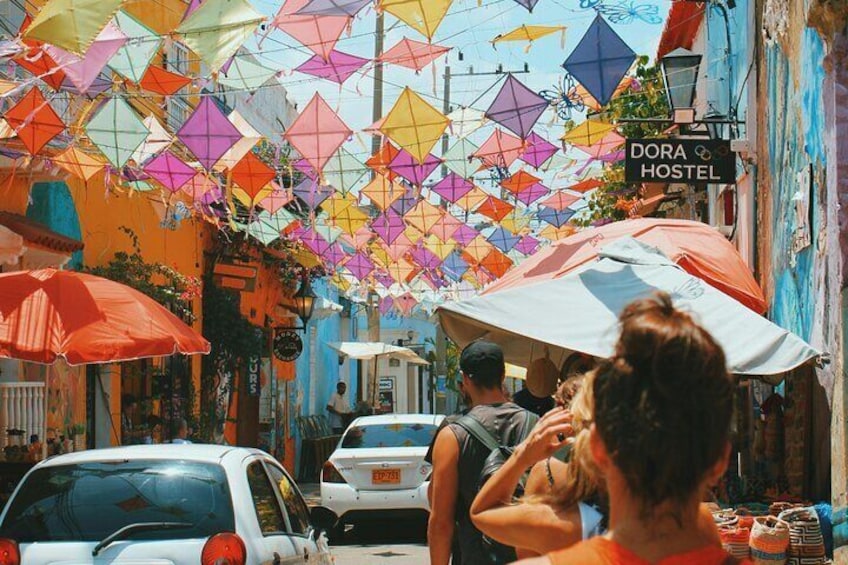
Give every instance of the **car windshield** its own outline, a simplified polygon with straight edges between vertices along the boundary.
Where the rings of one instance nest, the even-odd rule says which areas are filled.
[[[377,448],[400,447],[428,447],[437,429],[435,425],[419,423],[393,423],[391,424],[368,424],[350,427],[346,432],[342,441],[342,448]]]
[[[233,506],[225,472],[219,464],[172,460],[132,460],[125,461],[88,463],[40,468],[29,475],[9,504],[8,510],[0,526],[0,538],[10,538],[22,543],[41,541],[76,541],[97,542],[121,528],[131,524],[154,522],[187,522],[193,524],[190,528],[138,532],[131,537],[138,540],[203,538],[224,531],[235,531]]]

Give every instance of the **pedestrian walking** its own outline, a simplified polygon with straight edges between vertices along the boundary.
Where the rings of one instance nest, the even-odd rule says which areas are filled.
[[[330,426],[334,435],[340,435],[344,432],[345,426],[345,420],[351,412],[349,403],[345,397],[347,386],[345,382],[338,382],[336,390],[331,396],[326,407],[329,414],[329,418]]]
[[[589,445],[595,465],[604,478],[610,498],[610,531],[566,549],[520,562],[525,565],[562,565],[576,563],[646,565],[653,563],[668,565],[712,564],[723,565],[740,562],[705,537],[701,521],[700,503],[709,488],[719,481],[727,467],[730,450],[730,420],[732,412],[732,384],[723,351],[713,338],[687,314],[675,309],[668,294],[658,293],[655,297],[636,301],[625,308],[620,317],[621,331],[613,356],[599,367],[592,387],[595,400],[593,424],[589,434]]]
[[[428,537],[431,565],[447,565],[451,558],[451,546],[455,531],[460,548],[461,562],[453,565],[482,565],[508,563],[516,558],[514,549],[484,539],[483,535],[471,522],[470,507],[487,472],[486,464],[492,462],[492,453],[499,454],[501,449],[492,450],[492,445],[507,447],[515,446],[529,433],[536,416],[504,398],[502,387],[505,371],[503,352],[496,344],[479,340],[468,345],[460,355],[461,382],[460,390],[469,409],[467,414],[449,424],[437,434],[432,453],[433,469],[431,487],[431,511],[428,526]]]

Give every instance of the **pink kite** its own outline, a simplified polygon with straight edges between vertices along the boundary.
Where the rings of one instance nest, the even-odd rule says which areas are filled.
[[[529,205],[550,193],[550,189],[541,183],[537,183],[516,195],[516,198],[520,201],[529,206]]]
[[[452,48],[420,42],[405,38],[380,56],[379,60],[383,62],[390,63],[417,71],[421,71],[423,68],[448,52]]]
[[[175,193],[196,176],[196,170],[185,163],[168,150],[149,161],[144,167],[144,172],[161,184],[171,192]]]
[[[611,131],[604,136],[600,141],[592,145],[573,145],[578,149],[586,153],[592,157],[598,159],[613,152],[625,143],[625,138],[615,131]]]
[[[211,170],[214,165],[242,136],[238,129],[227,118],[213,101],[211,97],[203,97],[193,113],[184,123],[177,133],[177,138],[195,155],[206,170]]]
[[[400,149],[398,153],[388,165],[389,170],[406,180],[415,186],[420,186],[438,167],[443,161],[429,153],[423,163],[419,164],[415,157],[404,149]]]
[[[283,135],[289,142],[316,171],[320,172],[333,155],[351,135],[352,131],[330,107],[320,94],[316,93],[308,104]]]
[[[430,230],[429,233],[436,236],[441,242],[445,243],[453,236],[463,223],[459,220],[449,213],[445,213],[439,220]]]
[[[108,62],[127,41],[127,37],[113,22],[109,22],[106,26],[97,36],[82,58],[55,46],[45,45],[44,50],[62,69],[68,79],[80,93],[86,93],[95,81]]]
[[[451,172],[431,188],[432,191],[449,201],[449,202],[454,203],[474,189],[474,185],[469,181],[461,177],[453,172]]]
[[[329,53],[329,57],[325,59],[320,55],[315,55],[299,66],[294,69],[299,72],[334,82],[338,84],[342,84],[365,65],[370,61],[364,58],[334,50]]]
[[[527,145],[520,158],[521,160],[537,169],[550,159],[558,150],[558,147],[533,131],[528,137],[526,141]]]
[[[516,245],[514,249],[525,255],[532,255],[539,248],[540,244],[539,240],[530,235],[525,235]]]
[[[271,184],[273,188],[270,194],[269,194],[259,201],[259,206],[273,215],[283,207],[291,202],[293,199],[289,192],[283,189],[278,185],[273,182]]]
[[[286,0],[271,24],[297,40],[311,51],[325,60],[329,59],[331,53],[342,34],[350,25],[352,18],[348,16],[322,16],[297,13],[308,4],[310,0]]]
[[[561,211],[582,199],[582,195],[570,193],[565,191],[559,191],[540,203],[547,207],[552,208],[558,211]]]
[[[507,168],[512,165],[524,151],[525,143],[519,138],[509,134],[497,128],[486,141],[473,153],[473,157],[480,159],[482,163],[481,169],[498,167],[503,168]]]

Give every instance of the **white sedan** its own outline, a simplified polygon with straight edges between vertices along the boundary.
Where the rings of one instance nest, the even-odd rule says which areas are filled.
[[[337,537],[344,533],[344,525],[382,517],[426,515],[429,509],[427,493],[432,466],[423,459],[444,415],[391,414],[386,415],[360,417],[354,420],[345,432],[338,446],[323,467],[320,488],[322,506],[332,512],[338,520],[334,533]]]
[[[55,457],[38,464],[24,477],[0,515],[0,563],[15,565],[141,564],[150,565],[251,565],[332,563],[325,536],[315,526],[297,485],[273,458],[260,450],[211,445],[146,445],[87,451]]]

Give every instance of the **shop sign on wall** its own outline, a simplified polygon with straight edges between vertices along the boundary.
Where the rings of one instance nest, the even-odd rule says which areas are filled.
[[[731,152],[730,142],[725,140],[677,139],[627,139],[626,146],[625,181],[631,183],[654,182],[662,183],[721,184],[734,184],[736,180],[736,164],[735,153]]]
[[[257,397],[261,395],[261,361],[259,356],[251,356],[248,361],[247,382],[247,392],[248,396]]]
[[[282,331],[275,336],[273,344],[273,353],[279,360],[289,362],[294,361],[299,358],[303,350],[303,342],[297,333],[293,331]]]

